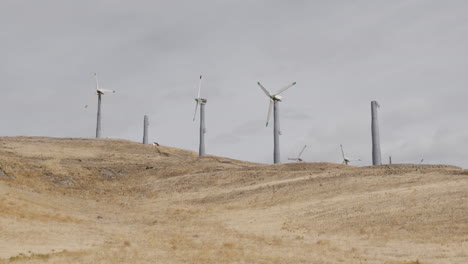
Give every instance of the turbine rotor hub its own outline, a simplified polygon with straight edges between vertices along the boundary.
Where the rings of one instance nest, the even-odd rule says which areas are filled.
[[[270,98],[275,101],[281,101],[282,97],[279,95],[270,95]]]

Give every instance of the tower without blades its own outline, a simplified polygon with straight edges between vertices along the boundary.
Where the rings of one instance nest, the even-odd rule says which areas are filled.
[[[143,138],[143,144],[148,144],[148,133],[149,121],[149,117],[146,115],[144,115],[144,121]]]
[[[372,143],[372,157],[373,165],[380,165],[382,164],[381,159],[380,138],[378,122],[378,115],[377,110],[380,106],[377,101],[372,101],[371,104],[371,121]]]

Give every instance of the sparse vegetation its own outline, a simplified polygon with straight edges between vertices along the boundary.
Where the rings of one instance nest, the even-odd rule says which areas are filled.
[[[467,244],[468,182],[465,171],[455,167],[423,165],[398,165],[362,168],[326,163],[306,163],[269,166],[210,156],[200,158],[192,152],[160,146],[161,154],[153,147],[122,140],[19,138],[1,138],[0,164],[6,173],[14,173],[15,179],[0,178],[0,263],[179,263],[372,263],[407,264],[440,263],[440,259],[452,264],[468,263],[468,254],[460,253]],[[70,179],[74,184],[59,184],[63,179]]]

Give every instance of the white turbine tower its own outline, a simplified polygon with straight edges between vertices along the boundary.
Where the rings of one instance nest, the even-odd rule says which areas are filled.
[[[361,161],[361,159],[354,159],[348,158],[346,157],[343,149],[342,144],[340,144],[341,151],[343,160],[342,164],[348,165],[350,162],[355,161]]]
[[[148,131],[149,123],[149,119],[148,115],[144,115],[144,121],[143,138],[143,144],[148,144]]]
[[[282,97],[279,95],[296,84],[295,82],[281,89],[274,93],[270,93],[259,81],[257,83],[263,91],[270,99],[269,109],[268,110],[266,126],[268,127],[269,122],[272,110],[273,108],[274,122],[274,126],[273,130],[274,134],[274,153],[273,155],[274,159],[274,163],[280,163],[279,137],[280,133],[279,122],[279,103]]]
[[[373,164],[374,166],[378,165],[382,165],[381,158],[380,137],[378,121],[378,113],[377,108],[380,108],[379,102],[375,101],[371,101],[371,122],[372,144],[372,156]]]
[[[296,158],[288,158],[288,160],[294,160],[298,162],[303,162],[303,159],[301,158],[300,157],[304,151],[306,149],[307,145],[305,145],[299,154]]]
[[[198,108],[199,104],[200,106],[200,133],[199,152],[199,156],[204,156],[205,154],[205,145],[204,134],[206,133],[205,122],[205,106],[207,102],[207,99],[201,98],[202,75],[200,75],[199,83],[198,92],[197,98],[195,98],[196,104],[195,110],[193,118],[193,121],[195,121]]]
[[[95,80],[96,84],[96,92],[98,96],[98,100],[97,119],[96,134],[96,138],[100,138],[101,136],[101,96],[105,93],[115,93],[115,91],[113,90],[101,89],[99,86],[98,78],[96,73],[94,73]]]

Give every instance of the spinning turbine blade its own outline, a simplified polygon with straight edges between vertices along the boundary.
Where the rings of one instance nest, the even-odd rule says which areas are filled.
[[[270,102],[267,116],[266,127],[268,127],[269,121],[270,119],[273,106],[273,102],[274,104],[273,100],[270,100]]]
[[[259,82],[257,82],[257,83],[264,92],[268,97],[271,97],[271,95],[265,87]]]
[[[103,93],[114,93],[117,91],[113,90],[103,89],[99,89],[97,90]]]
[[[196,99],[195,97],[196,105],[195,110],[193,118],[193,121],[195,121],[198,108],[198,106],[200,103],[201,97],[200,99],[201,93],[202,79],[202,75],[200,75],[199,79],[198,94]]]
[[[99,90],[99,85],[98,80],[97,73],[94,73],[95,80],[96,84],[96,90]]]
[[[344,162],[345,158],[345,155],[343,149],[342,144],[340,144],[342,154],[343,160]]]
[[[296,82],[293,82],[293,83],[279,90],[272,95],[276,95],[275,96],[280,94],[293,86],[296,85]]]
[[[200,99],[201,91],[202,79],[202,75],[200,75],[199,85],[198,90],[198,94],[197,99]]]
[[[299,158],[304,151],[307,146],[308,145],[305,145],[299,154],[298,157]]]
[[[198,108],[199,102],[198,104],[198,100],[197,100],[194,114],[193,119],[193,121],[195,121]]]
[[[99,93],[103,93],[101,94],[108,93],[113,93],[117,92],[115,90],[101,89],[100,90],[99,85],[97,73],[94,73],[95,80],[96,84],[96,91]]]

